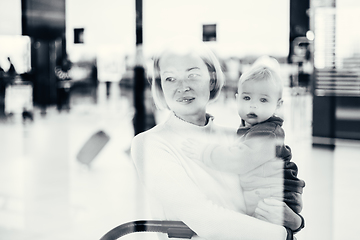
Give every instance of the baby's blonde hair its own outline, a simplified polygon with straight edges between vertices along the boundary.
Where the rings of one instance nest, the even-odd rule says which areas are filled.
[[[238,83],[238,90],[239,90],[244,82],[251,81],[257,81],[264,80],[272,82],[277,88],[279,92],[279,99],[283,98],[282,97],[283,85],[282,79],[280,76],[280,66],[277,60],[271,57],[267,56],[262,56],[255,61],[248,71],[244,72],[241,76]]]

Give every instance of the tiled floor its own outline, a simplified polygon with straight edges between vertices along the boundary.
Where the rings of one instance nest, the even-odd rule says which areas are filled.
[[[114,88],[111,99],[107,100],[100,94],[97,106],[85,99],[76,101],[69,113],[59,113],[53,108],[48,109],[46,117],[41,117],[39,111],[35,112],[35,122],[23,125],[20,118],[16,116],[12,122],[0,122],[0,239],[9,240],[79,240],[98,239],[107,231],[121,223],[137,219],[148,219],[147,209],[143,204],[147,199],[138,188],[139,184],[128,151],[133,134],[131,101],[119,94],[119,89]],[[360,211],[357,205],[360,201],[360,148],[358,143],[342,142],[333,150],[311,147],[311,99],[309,95],[301,97],[291,96],[289,91],[285,91],[285,127],[287,143],[292,147],[293,158],[299,167],[299,176],[306,181],[303,198],[304,202],[303,214],[306,219],[306,228],[296,236],[298,240],[336,240],[357,238],[358,218]],[[111,137],[110,141],[100,153],[90,169],[76,161],[76,154],[90,135],[101,129],[108,133]],[[221,99],[209,108],[220,124],[238,124],[235,107],[233,101]],[[124,239],[152,239],[154,234],[140,234],[127,235]],[[105,90],[100,87],[99,91]]]

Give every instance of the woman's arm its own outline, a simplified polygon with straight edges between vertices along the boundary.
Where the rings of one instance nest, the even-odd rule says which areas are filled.
[[[225,208],[215,204],[207,198],[189,177],[187,172],[176,160],[170,149],[166,148],[166,143],[152,139],[147,140],[145,135],[138,135],[134,140],[132,144],[132,156],[136,166],[139,176],[149,191],[162,205],[165,211],[178,218],[173,220],[181,220],[200,236],[206,239],[220,239],[224,240],[229,239],[257,239],[261,240],[286,239],[287,233],[284,227],[269,223]]]

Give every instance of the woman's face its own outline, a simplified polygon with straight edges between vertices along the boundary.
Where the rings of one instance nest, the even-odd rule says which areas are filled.
[[[210,75],[207,67],[203,60],[198,56],[192,53],[187,54],[167,53],[162,56],[159,63],[162,88],[166,102],[170,109],[179,117],[186,121],[199,125],[203,125],[205,122],[206,107],[209,101],[210,91],[213,88],[210,83]]]

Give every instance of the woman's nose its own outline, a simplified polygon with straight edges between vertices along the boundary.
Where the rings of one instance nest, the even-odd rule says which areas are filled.
[[[177,91],[179,93],[183,92],[187,92],[190,91],[190,87],[181,87],[183,88],[178,88]]]
[[[190,87],[186,80],[181,80],[183,81],[179,81],[179,84],[177,90],[178,93],[185,92],[189,91],[190,89]]]

